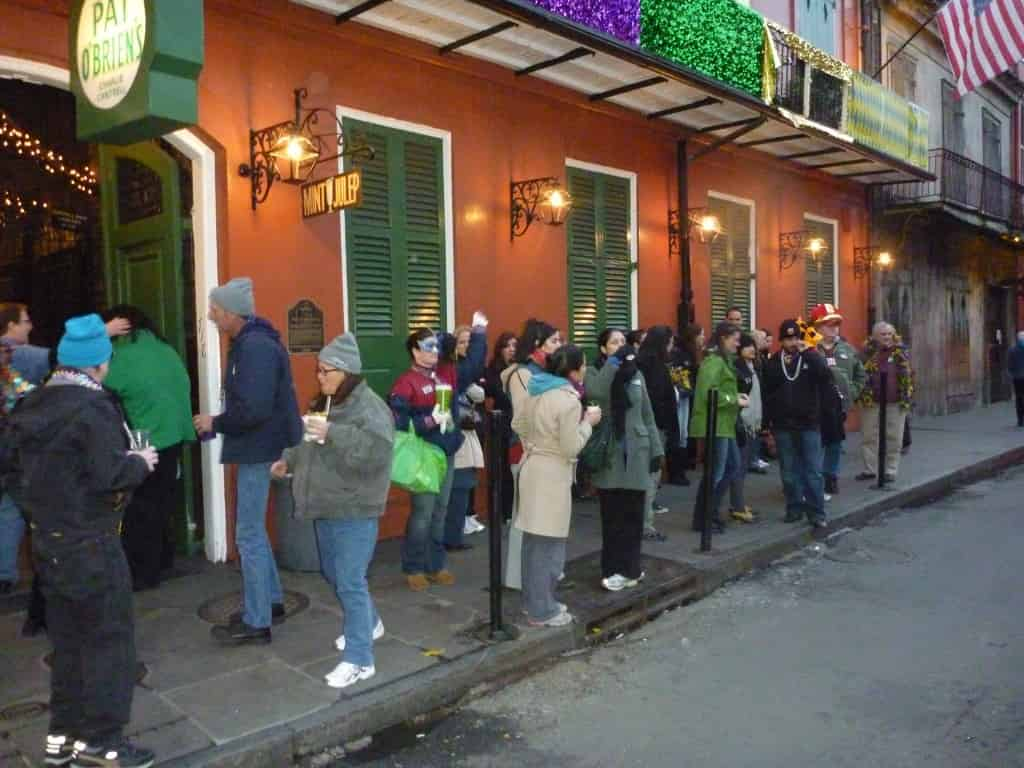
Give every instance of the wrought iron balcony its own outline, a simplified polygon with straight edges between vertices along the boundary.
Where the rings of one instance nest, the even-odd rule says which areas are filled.
[[[841,69],[846,65],[819,52],[813,62],[807,61],[806,49],[801,51],[792,44],[795,37],[774,25],[768,25],[778,57],[779,65],[775,82],[773,101],[775,105],[805,117],[821,125],[842,130],[845,81],[820,68],[829,64],[836,69]],[[804,43],[797,38],[796,42]]]
[[[1024,186],[974,161],[946,149],[931,149],[929,153],[929,171],[936,177],[934,181],[879,185],[873,188],[873,202],[878,209],[911,208],[946,205],[969,214],[1003,223],[1010,229],[1024,229]]]

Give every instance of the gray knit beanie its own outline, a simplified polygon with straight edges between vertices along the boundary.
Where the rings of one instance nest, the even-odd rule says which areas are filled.
[[[333,367],[353,375],[360,375],[362,368],[362,364],[359,349],[354,335],[349,332],[336,337],[325,347],[321,351],[318,356],[320,361]]]
[[[249,317],[255,314],[255,305],[251,278],[245,277],[239,277],[231,280],[223,285],[212,288],[209,299],[226,311],[242,317]]]

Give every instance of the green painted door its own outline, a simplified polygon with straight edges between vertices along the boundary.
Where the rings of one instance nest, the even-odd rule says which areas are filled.
[[[147,313],[193,373],[196,367],[188,365],[185,328],[185,295],[183,271],[183,241],[188,224],[182,214],[179,168],[177,161],[151,141],[129,146],[100,145],[101,204],[107,305],[133,304]],[[190,554],[196,549],[194,520],[193,465],[197,460],[194,443],[183,452],[181,501],[174,519],[175,539],[182,553]]]
[[[344,211],[348,326],[358,339],[365,377],[373,390],[386,397],[395,379],[410,363],[404,344],[410,331],[425,327],[439,332],[445,330],[446,306],[445,217],[442,147],[440,139],[369,123],[344,120],[345,134],[374,148],[373,160],[346,161],[346,170],[357,167],[362,171],[363,200],[361,206]]]

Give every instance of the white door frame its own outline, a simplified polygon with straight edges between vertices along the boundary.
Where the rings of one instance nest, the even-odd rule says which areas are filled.
[[[707,196],[713,198],[742,205],[748,206],[750,211],[750,242],[749,246],[750,284],[750,315],[748,322],[750,329],[756,328],[757,307],[758,235],[756,227],[756,201],[708,189]],[[713,327],[719,321],[712,317]]]
[[[842,303],[840,295],[840,270],[841,262],[839,256],[839,220],[812,214],[805,211],[804,218],[809,220],[828,225],[832,227],[832,253],[829,255],[833,262],[833,303],[839,307]]]
[[[198,362],[200,407],[204,413],[218,412],[220,406],[221,374],[221,346],[219,333],[208,332],[207,309],[209,291],[218,284],[218,257],[215,153],[196,135],[186,128],[163,136],[165,140],[191,160],[194,207],[192,220],[195,267],[195,319],[198,337]],[[202,466],[204,509],[204,544],[207,558],[216,563],[227,559],[225,473],[220,461],[220,438],[202,444]],[[27,59],[0,55],[0,78],[8,78],[70,90],[70,74],[67,69]]]
[[[449,131],[368,112],[342,105],[336,105],[336,114],[339,122],[347,118],[407,132],[439,139],[442,144],[442,167],[444,207],[446,307],[445,320],[446,328],[437,330],[450,331],[454,329],[455,323],[454,214],[452,154],[452,135]],[[346,224],[348,210],[342,210],[340,218],[340,238],[343,314],[343,331],[350,331],[350,315],[352,308],[350,304],[347,277]],[[344,158],[338,157],[338,172],[344,172]]]
[[[630,260],[633,267],[630,272],[631,308],[631,328],[639,327],[638,310],[639,299],[638,292],[638,210],[637,172],[566,158],[565,163],[566,167],[627,179],[630,187],[630,230],[627,234],[630,246]]]

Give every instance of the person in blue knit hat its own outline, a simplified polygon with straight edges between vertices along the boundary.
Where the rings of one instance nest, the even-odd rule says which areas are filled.
[[[58,366],[45,385],[28,394],[8,420],[15,449],[15,462],[5,486],[31,522],[33,563],[46,603],[46,619],[54,653],[51,677],[50,726],[45,745],[47,764],[108,765],[123,768],[145,768],[153,764],[154,754],[127,741],[123,735],[130,718],[136,666],[131,577],[118,532],[132,491],[153,471],[158,459],[155,449],[134,450],[123,415],[113,395],[102,387],[113,351],[106,327],[97,314],[68,319],[58,350]]]

